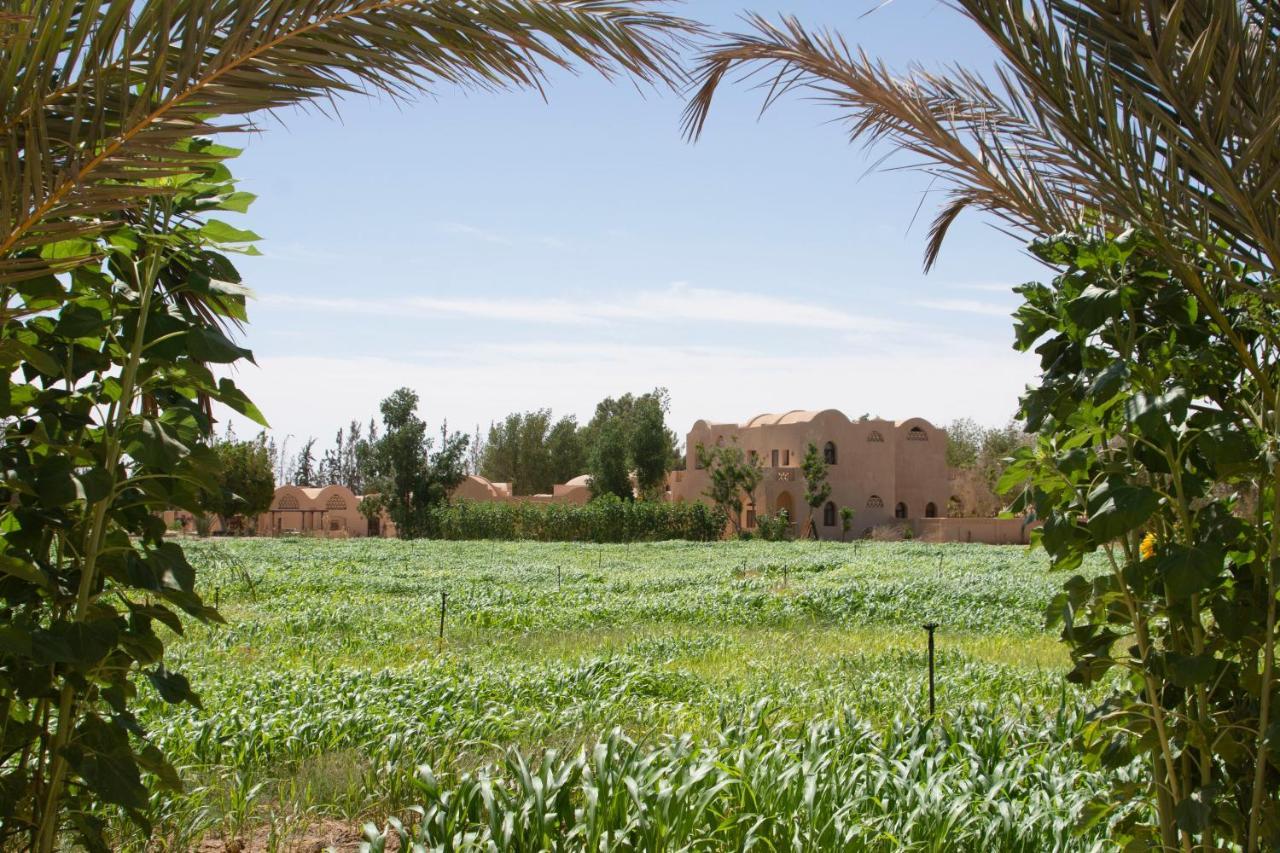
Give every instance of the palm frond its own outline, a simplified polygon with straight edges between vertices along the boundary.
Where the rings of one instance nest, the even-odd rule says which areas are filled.
[[[402,99],[441,84],[486,88],[540,87],[547,68],[584,66],[608,76],[626,75],[656,85],[674,85],[684,79],[676,51],[697,28],[688,21],[652,10],[648,0],[148,0],[52,0],[37,4],[13,0],[24,14],[8,16],[0,69],[0,223],[0,280],[45,272],[38,253],[50,243],[99,233],[124,210],[163,190],[163,179],[185,172],[211,155],[181,151],[178,143],[193,136],[247,130],[260,113],[357,92],[379,92]]]
[[[964,208],[977,207],[1027,235],[1046,234],[1087,221],[1100,228],[1137,226],[1166,236],[1171,263],[1190,244],[1207,246],[1223,275],[1243,281],[1232,269],[1243,268],[1273,280],[1280,265],[1280,38],[1280,5],[1273,0],[1209,3],[1154,0],[954,0],[996,46],[1002,60],[992,83],[961,67],[932,72],[916,67],[898,75],[831,32],[810,33],[791,17],[776,25],[756,15],[748,19],[754,32],[729,36],[703,53],[684,123],[688,137],[701,135],[717,89],[736,68],[748,76],[766,69],[776,84],[765,97],[766,106],[783,93],[800,89],[841,112],[854,140],[916,155],[911,167],[928,171],[953,191],[934,225],[925,257],[931,266],[952,222]]]

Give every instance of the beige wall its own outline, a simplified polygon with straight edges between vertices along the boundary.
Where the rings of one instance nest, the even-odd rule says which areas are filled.
[[[1021,518],[961,518],[918,519],[912,523],[916,537],[924,541],[937,542],[972,542],[990,544],[1028,544],[1030,531],[1037,525],[1027,523]]]
[[[757,416],[743,425],[697,421],[688,434],[686,471],[674,473],[670,481],[671,497],[676,500],[706,500],[707,473],[696,468],[696,446],[737,443],[747,453],[754,451],[762,462],[765,477],[756,495],[757,513],[773,515],[789,498],[794,505],[797,534],[806,529],[809,509],[804,500],[805,484],[800,467],[809,442],[823,450],[828,441],[835,445],[836,462],[828,465],[828,480],[832,488],[830,499],[837,511],[834,525],[825,525],[822,507],[813,514],[821,538],[838,539],[842,536],[838,510],[846,505],[855,511],[851,534],[857,536],[867,529],[893,522],[896,504],[905,503],[908,519],[923,518],[930,502],[938,516],[945,514],[948,495],[948,479],[945,461],[945,432],[920,418],[898,423],[877,419],[851,421],[837,409]]]
[[[308,488],[286,485],[277,488],[269,511],[258,517],[258,535],[274,536],[291,533],[330,538],[364,537],[368,535],[368,522],[358,510],[360,499],[344,486],[332,485],[321,488]]]

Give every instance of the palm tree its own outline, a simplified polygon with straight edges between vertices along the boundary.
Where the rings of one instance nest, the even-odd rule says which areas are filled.
[[[963,67],[934,73],[917,67],[899,74],[831,31],[809,31],[792,17],[776,23],[750,15],[751,32],[730,35],[704,52],[684,124],[692,139],[702,134],[715,94],[730,73],[762,74],[765,107],[789,92],[802,91],[840,112],[852,140],[907,154],[947,195],[932,225],[925,254],[926,269],[934,264],[952,223],[969,207],[987,213],[1012,232],[1031,238],[1078,230],[1113,235],[1132,227],[1151,237],[1156,259],[1234,353],[1236,364],[1256,382],[1259,399],[1240,402],[1240,414],[1274,443],[1280,439],[1280,375],[1274,355],[1280,347],[1276,283],[1280,273],[1280,3],[1275,0],[952,0],[997,49],[1001,61],[991,81]],[[1250,801],[1239,804],[1246,850],[1260,850],[1276,805],[1267,792],[1269,728],[1275,729],[1277,577],[1268,571],[1258,594],[1263,614],[1258,653],[1258,713],[1248,726],[1254,756]],[[1176,829],[1172,803],[1195,804],[1190,792],[1174,790],[1172,752],[1164,751],[1165,787],[1158,798],[1164,844],[1191,850],[1190,833]],[[1257,480],[1280,493],[1275,466]],[[1272,535],[1266,559],[1280,554],[1280,539]],[[1151,700],[1145,712],[1158,719],[1161,703]]]
[[[192,137],[250,130],[262,113],[362,92],[379,92],[400,100],[443,84],[490,88],[542,86],[547,68],[583,65],[611,77],[624,74],[652,84],[671,84],[682,78],[675,51],[696,28],[690,22],[651,10],[645,0],[117,0],[8,0],[0,29],[0,282],[33,277],[91,262],[93,256],[66,242],[61,252],[40,254],[50,244],[96,235],[164,188],[158,180],[185,172],[194,160],[216,158],[217,150],[192,151],[179,144]]]

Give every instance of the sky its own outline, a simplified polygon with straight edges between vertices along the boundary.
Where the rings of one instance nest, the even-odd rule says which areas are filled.
[[[1035,377],[1035,358],[1013,352],[1010,313],[1018,304],[1012,286],[1046,276],[1021,245],[975,213],[960,219],[931,273],[922,273],[923,249],[937,200],[924,175],[890,168],[850,142],[830,109],[795,96],[760,115],[761,93],[748,81],[723,88],[700,142],[681,139],[681,95],[557,71],[545,93],[437,90],[411,103],[355,97],[338,104],[337,115],[289,111],[235,142],[246,150],[231,166],[243,189],[260,196],[247,215],[227,218],[262,235],[261,256],[237,259],[254,297],[242,343],[256,354],[235,376],[267,417],[277,438],[316,436],[325,447],[342,424],[375,416],[379,400],[401,385],[417,391],[428,424],[470,432],[514,411],[548,408],[586,421],[600,398],[664,386],[670,393],[669,423],[682,437],[695,420],[741,421],[761,412],[828,407],[897,420],[919,415],[942,425],[961,416],[999,425],[1015,414],[1019,392]],[[954,63],[989,71],[995,56],[970,23],[934,0],[814,0],[806,1],[693,0],[670,8],[721,30],[742,31],[744,7],[773,17],[792,12],[809,26],[829,26],[899,70],[914,62],[933,70]]]

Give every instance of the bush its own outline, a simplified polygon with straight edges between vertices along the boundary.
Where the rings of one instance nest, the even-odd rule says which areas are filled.
[[[766,541],[784,541],[790,538],[791,521],[786,510],[780,510],[775,516],[762,515],[757,518],[757,536]]]
[[[523,502],[504,503],[459,501],[433,509],[432,527],[434,538],[454,540],[492,539],[508,540],[620,542],[673,540],[714,541],[721,537],[727,523],[723,511],[698,502],[628,501],[607,494],[584,505]]]

